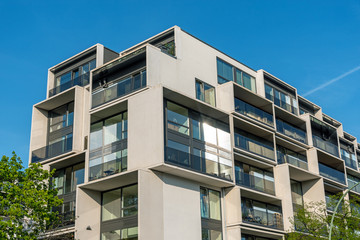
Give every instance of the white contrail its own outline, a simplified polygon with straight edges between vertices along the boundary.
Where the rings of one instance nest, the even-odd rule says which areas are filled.
[[[340,80],[349,75],[359,70],[360,70],[360,66],[357,67],[335,78],[309,91],[302,95],[304,97],[313,93],[324,88],[333,83]]]

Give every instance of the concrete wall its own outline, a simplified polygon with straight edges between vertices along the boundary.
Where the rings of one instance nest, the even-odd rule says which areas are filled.
[[[78,188],[76,197],[77,201],[76,212],[76,222],[75,226],[76,230],[75,235],[75,239],[97,240],[100,238],[101,206],[101,192]],[[92,230],[86,230],[89,225]]]
[[[37,108],[34,105],[32,113],[31,132],[30,138],[29,159],[29,164],[31,161],[32,151],[33,151],[42,147],[46,146],[47,140],[48,118],[48,112],[44,110]]]
[[[291,227],[291,223],[289,221],[290,218],[293,217],[293,208],[292,203],[291,190],[290,177],[289,168],[287,164],[283,164],[281,165],[277,165],[274,169],[275,188],[277,197],[281,198],[282,202],[282,209],[283,215],[284,229],[289,231]]]
[[[157,86],[140,93],[135,96],[128,99],[128,158],[132,161],[128,161],[128,170],[134,170],[132,169],[142,168],[164,162],[164,136],[163,97],[161,86]]]

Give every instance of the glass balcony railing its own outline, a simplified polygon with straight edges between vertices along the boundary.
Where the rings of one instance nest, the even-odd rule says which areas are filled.
[[[283,217],[281,212],[280,207],[267,204],[255,201],[251,202],[254,204],[249,204],[246,200],[242,199],[242,218],[243,222],[245,222],[257,225],[278,229],[283,229]]]
[[[279,98],[275,97],[274,100],[274,104],[296,115],[297,115],[297,107],[290,105],[292,104],[285,103],[285,102],[280,100]]]
[[[342,158],[345,162],[346,166],[347,166],[355,170],[357,170],[357,161],[354,154],[348,152],[341,148],[340,153],[341,151],[341,160]]]
[[[345,185],[346,184],[345,179],[345,175],[344,173],[332,168],[327,166],[320,163],[319,164],[319,171],[321,176],[325,177],[340,183]]]
[[[236,169],[235,171],[236,179],[236,183],[243,186],[256,190],[267,193],[273,195],[275,195],[275,190],[274,181],[267,180],[267,179],[248,174],[248,173],[241,172]]]
[[[358,182],[353,180],[348,177],[347,179],[348,181],[348,187],[350,188],[357,184]],[[356,192],[359,193],[360,193],[360,185],[359,185],[355,187],[351,190]]]
[[[273,147],[271,147],[260,142],[241,135],[237,133],[235,133],[235,147],[245,150],[250,152],[264,157],[273,160],[275,160],[274,150]]]
[[[235,111],[243,115],[247,116],[265,124],[270,126],[274,126],[273,120],[273,116],[270,114],[245,102],[236,98],[235,99]]]
[[[326,141],[320,137],[313,135],[313,145],[316,147],[337,157],[339,157],[338,146],[328,141]]]
[[[102,178],[108,176],[124,171],[124,167],[126,170],[127,166],[127,157],[122,157],[117,159],[100,164],[94,166],[90,166],[89,171],[89,181]]]
[[[144,69],[144,71],[129,77],[120,80],[116,83],[106,88],[102,88],[101,90],[96,91],[92,93],[92,108],[99,106],[105,103],[129,94],[146,86],[146,72]]]
[[[295,155],[297,156],[281,153],[283,152],[277,151],[277,158],[278,164],[288,163],[295,166],[299,167],[306,170],[308,169],[308,165],[306,157],[299,154]]]
[[[73,79],[58,86],[50,90],[49,91],[49,97],[51,97],[72,87],[77,85],[80,86],[84,86],[88,84],[89,84],[89,79],[90,73],[88,72],[86,73],[81,75]]]
[[[307,144],[307,136],[306,132],[300,129],[278,119],[276,119],[276,125],[277,131],[285,135],[303,143]]]
[[[72,141],[73,141],[72,137],[67,137],[67,138],[49,145],[33,151],[32,154],[32,161],[30,162],[35,163],[40,162],[50,158],[55,157],[70,151],[72,150]]]
[[[197,171],[203,173],[221,178],[229,180],[233,179],[232,178],[232,166],[229,166],[216,161],[211,160],[181,151],[169,147],[165,147],[166,156],[165,157],[165,161],[171,163]]]

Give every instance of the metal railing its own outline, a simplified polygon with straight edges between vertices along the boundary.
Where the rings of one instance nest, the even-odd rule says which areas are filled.
[[[243,186],[256,190],[274,195],[275,195],[275,190],[274,181],[271,181],[264,178],[259,177],[235,170],[236,179],[236,183]]]
[[[232,167],[212,160],[206,159],[205,157],[201,157],[169,147],[165,147],[165,161],[174,164],[194,170],[203,173],[221,178],[229,180],[233,179],[232,178]]]
[[[321,176],[328,178],[337,182],[341,183],[345,185],[346,184],[345,179],[345,175],[344,173],[332,168],[327,166],[320,163],[319,164],[319,171]]]
[[[265,125],[273,126],[274,124],[272,115],[266,112],[247,103],[243,101],[236,98],[235,99],[235,111],[239,113],[247,116],[261,122],[267,124]]]
[[[126,95],[145,87],[146,85],[146,70],[145,70],[135,75],[121,79],[116,83],[100,90],[96,91],[92,94],[92,108],[99,106],[105,103]]]
[[[307,136],[306,132],[302,130],[278,119],[276,119],[276,125],[277,131],[285,135],[303,143],[307,144]]]
[[[299,167],[306,170],[308,169],[308,165],[307,160],[305,156],[301,157],[299,157],[303,155],[298,154],[297,156],[289,155],[290,154],[285,154],[279,151],[277,151],[277,158],[278,164],[288,163],[295,166]]]
[[[237,133],[235,133],[235,147],[245,150],[250,152],[264,157],[273,160],[275,160],[275,156],[273,148],[260,142],[241,135]]]
[[[67,138],[49,145],[33,151],[32,154],[32,158],[31,162],[34,163],[40,162],[50,158],[55,157],[70,151],[72,150],[72,146],[73,138],[71,137],[67,137]]]
[[[90,73],[88,72],[86,73],[81,75],[73,79],[58,86],[50,90],[49,91],[49,97],[51,97],[72,87],[77,85],[80,86],[84,86],[88,84],[89,84],[89,79]]]
[[[339,155],[338,146],[328,141],[326,141],[319,137],[315,135],[313,135],[313,145],[316,147],[337,157],[339,157]]]

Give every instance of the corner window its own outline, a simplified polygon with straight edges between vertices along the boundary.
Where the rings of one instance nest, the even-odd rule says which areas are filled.
[[[196,98],[209,104],[213,106],[215,106],[215,88],[201,81],[197,80],[196,81]]]

